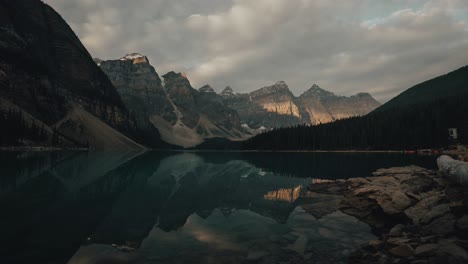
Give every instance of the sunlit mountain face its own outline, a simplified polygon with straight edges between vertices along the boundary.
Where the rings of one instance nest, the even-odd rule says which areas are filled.
[[[405,165],[412,161],[428,167],[433,166],[431,160],[423,156],[408,162],[407,157],[397,154],[353,155],[339,154],[329,155],[305,153],[301,155],[240,153],[112,152],[70,152],[9,153],[0,155],[0,163],[3,177],[0,183],[0,207],[4,213],[1,219],[1,259],[7,263],[34,260],[76,263],[99,263],[103,261],[131,261],[137,263],[149,261],[168,263],[193,260],[217,263],[241,262],[253,259],[276,260],[313,255],[316,259],[333,257],[338,261],[345,258],[358,244],[373,237],[369,227],[355,218],[337,211],[336,197],[309,193],[306,187],[319,179],[350,178],[349,167],[358,164],[360,160],[374,159],[375,166],[392,165]],[[364,174],[373,169],[361,162],[360,172]],[[340,163],[340,170],[323,170],[321,166],[333,167]],[[320,167],[309,162],[314,159],[319,161]],[[341,254],[329,254],[333,250]]]

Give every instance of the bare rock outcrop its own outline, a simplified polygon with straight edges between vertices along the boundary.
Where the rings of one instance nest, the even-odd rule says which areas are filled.
[[[206,85],[197,90],[193,88],[189,80],[185,74],[171,71],[162,76],[162,80],[146,56],[136,53],[130,53],[118,60],[97,61],[102,69],[117,88],[128,108],[132,111],[139,126],[144,128],[150,136],[159,138],[168,143],[184,147],[192,147],[201,143],[207,138],[226,138],[232,140],[238,140],[245,139],[249,134],[242,128],[239,116],[236,111],[226,106],[222,96],[218,95],[212,87]]]
[[[468,189],[447,179],[439,172],[413,166],[408,167],[381,169],[373,173],[372,177],[360,178],[355,178],[319,184],[313,184],[308,187],[310,191],[337,195],[337,190],[341,190],[342,198],[338,208],[345,213],[354,216],[370,225],[380,240],[371,241],[350,256],[350,263],[438,263],[442,261],[450,263],[466,263],[468,259],[468,242],[466,244],[468,223]]]

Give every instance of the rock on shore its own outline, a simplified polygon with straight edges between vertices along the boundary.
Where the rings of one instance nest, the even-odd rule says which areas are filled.
[[[460,160],[455,160],[449,156],[443,155],[437,159],[437,162],[439,169],[446,177],[455,182],[468,187],[468,163]]]
[[[468,188],[448,181],[441,173],[415,166],[381,169],[373,173],[372,177],[362,178],[354,178],[346,180],[328,181],[310,185],[309,192],[342,196],[338,205],[338,209],[369,224],[379,239],[371,241],[349,257],[350,263],[468,263]]]

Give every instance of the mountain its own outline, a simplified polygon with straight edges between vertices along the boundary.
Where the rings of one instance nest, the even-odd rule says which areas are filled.
[[[237,112],[226,105],[222,97],[214,92],[214,89],[208,85],[205,85],[198,90],[198,95],[196,99],[197,108],[201,115],[206,117],[215,127],[207,123],[202,131],[202,135],[209,138],[220,137],[230,138],[239,139],[244,139],[250,134],[242,128],[240,118]]]
[[[234,94],[230,87],[225,89],[221,94],[228,106],[238,112],[242,122],[245,126],[255,130],[263,127],[268,128],[297,125],[303,121],[303,113],[298,105],[294,96],[284,82],[280,81],[270,86],[265,87],[247,94]]]
[[[173,111],[173,107],[167,99],[160,77],[156,72],[153,66],[151,66],[147,57],[140,54],[129,54],[118,60],[102,60],[99,64],[102,70],[106,73],[127,106],[134,114],[139,124],[144,125],[145,127],[149,125],[149,116],[155,113],[160,113],[164,118],[173,122],[177,119]]]
[[[162,76],[163,82],[146,56],[136,53],[131,53],[117,60],[95,60],[110,79],[121,95],[123,100],[135,117],[139,127],[144,127],[145,131],[156,130],[154,137],[159,137],[168,143],[184,147],[190,147],[201,143],[208,138],[220,137],[232,140],[241,140],[246,138],[246,132],[241,126],[240,119],[237,112],[227,107],[221,97],[208,85],[201,87],[198,91],[192,87],[189,80],[183,73],[169,72]]]
[[[126,106],[130,110],[130,114],[137,124],[138,127],[143,131],[145,142],[151,143],[149,145],[160,147],[172,147],[159,143],[161,136],[157,128],[151,120],[157,115],[163,119],[173,123],[176,121],[177,117],[174,112],[173,106],[167,98],[165,91],[162,85],[162,80],[156,72],[153,66],[150,65],[149,60],[146,56],[136,53],[131,53],[117,60],[111,60],[93,59],[106,74],[116,88]]]
[[[298,97],[294,96],[285,82],[279,81],[273,85],[265,87],[247,94],[234,94],[232,87],[226,87],[221,94],[228,106],[236,110],[239,114],[243,123],[253,129],[283,127],[294,126],[300,124],[317,124],[330,122],[347,117],[365,115],[381,105],[373,97],[366,93],[360,93],[351,97],[339,96],[325,90],[314,84],[311,88]]]
[[[131,139],[136,133],[136,127],[118,93],[104,73],[97,66],[86,49],[72,30],[57,12],[41,1],[30,0],[0,1],[0,75],[0,120],[3,132],[0,132],[0,145],[50,145],[76,147],[90,146],[96,148],[117,149],[144,148]]]
[[[367,114],[380,106],[380,103],[373,98],[369,93],[359,93],[350,97],[338,96],[328,91],[321,89],[318,85],[314,84],[311,88],[299,96],[299,100],[311,117],[310,123],[313,124],[328,123],[340,119],[347,118],[353,116],[361,116]]]
[[[378,112],[402,107],[406,107],[422,103],[427,103],[446,98],[464,95],[467,91],[468,75],[468,65],[444,75],[432,79],[414,86],[408,89],[392,99],[374,111]]]
[[[232,88],[233,87],[228,86],[226,88],[225,86],[225,90],[224,88],[220,95],[224,98],[228,98],[235,97],[235,94]]]
[[[460,69],[417,85],[410,88],[374,111],[362,117],[355,117],[334,122],[315,126],[308,126],[300,125],[293,128],[278,129],[261,134],[243,143],[243,149],[294,150],[398,150],[412,149],[445,148],[452,143],[449,138],[448,128],[458,128],[459,140],[462,144],[468,144],[468,120],[465,115],[468,111],[468,67],[466,66]],[[317,93],[310,91],[315,99],[322,101],[327,101],[331,94],[315,89]],[[373,103],[367,94],[359,94],[351,100],[364,100]]]
[[[326,91],[322,89],[318,86],[314,84],[312,87],[301,95],[298,98],[305,110],[309,115],[310,121],[309,119],[310,124],[316,124],[332,122],[334,118],[331,112],[326,108],[322,102],[323,98],[334,97],[333,93]]]

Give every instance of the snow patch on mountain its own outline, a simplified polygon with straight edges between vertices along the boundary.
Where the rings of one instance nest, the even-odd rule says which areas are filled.
[[[145,56],[139,53],[131,53],[129,54],[128,54],[121,58],[120,60],[133,60],[139,58],[145,58]]]

